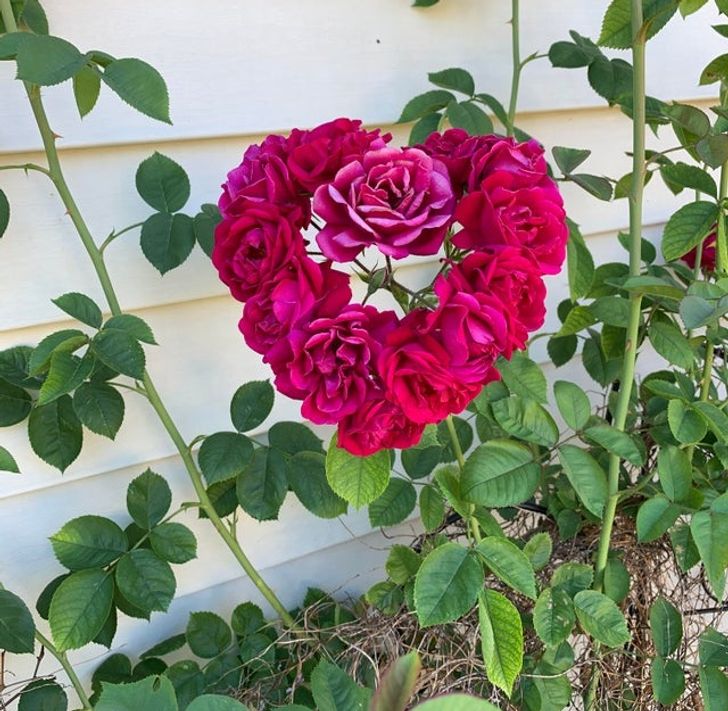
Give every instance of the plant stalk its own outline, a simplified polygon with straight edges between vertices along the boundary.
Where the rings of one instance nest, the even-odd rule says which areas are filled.
[[[450,437],[452,446],[461,474],[465,465],[465,460],[452,416],[453,415],[449,415],[445,420]],[[482,540],[479,523],[473,514],[467,519],[466,524],[471,531],[477,545]]]
[[[198,497],[201,507],[235,558],[263,596],[286,626],[296,628],[296,623],[283,604],[251,563],[235,537],[227,528],[216,511],[205,489],[201,474],[187,445],[162,400],[149,374],[145,370],[143,384],[149,401],[178,451]],[[119,315],[122,310],[101,251],[95,242],[66,182],[55,143],[56,135],[50,127],[38,86],[25,84],[32,111],[40,133],[48,163],[48,173],[75,227],[93,265],[112,314]],[[17,26],[12,12],[10,0],[0,0],[0,12],[9,31],[17,31]]]
[[[68,677],[78,696],[80,701],[83,706],[81,711],[89,711],[93,708],[80,680],[73,667],[70,663],[66,654],[58,651],[49,639],[44,636],[43,634],[36,630],[35,637],[38,642],[54,656],[61,665],[64,671]]]
[[[521,72],[523,67],[520,56],[520,23],[519,0],[511,0],[512,10],[511,26],[512,42],[512,76],[510,97],[508,115],[507,136],[514,136],[515,120]]]

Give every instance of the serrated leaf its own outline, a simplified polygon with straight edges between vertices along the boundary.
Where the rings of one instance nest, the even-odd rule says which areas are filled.
[[[36,454],[45,462],[63,471],[76,459],[81,450],[83,438],[81,424],[74,410],[71,398],[67,395],[63,395],[49,404],[33,408],[28,421],[28,434],[31,446]]]
[[[513,437],[547,447],[553,447],[558,440],[559,433],[556,424],[551,416],[543,407],[533,400],[529,399],[524,399],[518,396],[512,396],[492,403],[491,407],[494,418],[500,427]]]
[[[176,585],[175,577],[168,563],[160,558],[153,552],[147,549],[136,549],[123,556],[116,567],[115,578],[120,592],[128,602],[145,612],[150,612],[155,610],[166,611],[174,596]]]
[[[569,148],[561,146],[553,146],[552,153],[555,161],[563,174],[569,174],[580,165],[591,155],[591,151],[587,149],[581,149]]]
[[[155,152],[148,158],[141,162],[137,170],[135,180],[138,193],[146,203],[159,212],[172,213],[179,211],[183,208],[190,196],[190,185],[188,176],[182,167],[173,160],[159,152]]]
[[[0,471],[16,473],[19,473],[19,469],[16,461],[10,452],[0,445]]]
[[[92,373],[94,366],[93,360],[89,358],[80,358],[64,351],[57,351],[51,356],[49,369],[45,380],[39,391],[37,402],[38,406],[46,405],[61,396],[74,390],[82,384]]]
[[[693,444],[703,439],[707,431],[707,426],[701,415],[691,409],[684,403],[680,400],[674,399],[668,403],[668,422],[670,430],[675,438],[681,443],[686,444]]]
[[[13,425],[23,421],[31,412],[33,404],[30,395],[23,389],[0,379],[0,426],[4,427]]]
[[[136,339],[124,331],[113,329],[103,329],[92,339],[91,348],[95,356],[105,365],[114,371],[138,380],[143,379],[146,360],[142,347]]]
[[[680,501],[688,496],[692,481],[692,468],[690,459],[684,451],[672,446],[661,448],[658,454],[657,466],[660,483],[665,494],[672,501]]]
[[[609,452],[618,456],[622,459],[624,459],[635,466],[641,466],[644,460],[643,453],[637,446],[634,440],[627,434],[609,425],[595,425],[584,430],[584,436],[591,441],[599,445]]]
[[[669,184],[676,186],[680,189],[689,188],[712,196],[717,198],[717,189],[715,181],[711,175],[697,166],[688,164],[681,162],[662,166],[661,165],[660,172],[664,180]]]
[[[398,120],[398,123],[406,123],[430,114],[444,108],[451,102],[456,100],[455,96],[449,91],[439,89],[429,91],[415,97],[406,104]]]
[[[125,553],[128,548],[128,541],[122,529],[113,521],[107,518],[91,515],[86,515],[70,520],[56,533],[49,538],[55,555],[59,562],[71,571],[91,568],[101,568],[111,563]]]
[[[251,440],[244,435],[234,432],[219,432],[206,437],[198,453],[198,458],[201,470],[208,485],[234,478],[249,464],[253,456],[253,446]]]
[[[102,690],[97,703],[94,708],[98,711],[177,711],[178,707],[172,682],[164,676],[149,676],[140,681],[117,684],[102,682]]]
[[[379,497],[385,490],[389,481],[391,467],[389,453],[385,450],[366,457],[358,457],[339,447],[337,439],[334,435],[329,446],[326,457],[326,471],[327,479],[333,491],[356,508],[360,508],[370,503]]]
[[[235,393],[231,401],[230,411],[232,422],[238,432],[246,432],[259,426],[268,416],[272,410],[274,399],[274,390],[269,381],[251,381],[241,386]]]
[[[699,670],[700,687],[704,704],[704,711],[723,711],[728,703],[728,678],[723,672],[716,668],[710,667],[704,667]]]
[[[473,77],[469,72],[461,68],[449,68],[436,72],[428,73],[428,78],[431,83],[443,88],[460,92],[472,96],[475,91],[475,86]]]
[[[489,134],[493,132],[493,123],[484,111],[473,102],[468,101],[459,103],[453,102],[447,106],[446,113],[448,120],[453,127],[460,128],[466,131],[472,136]]]
[[[620,647],[631,638],[623,614],[612,600],[605,595],[593,590],[583,590],[574,596],[574,605],[577,617],[584,630],[599,642],[609,647]]]
[[[0,238],[3,236],[9,223],[10,213],[10,208],[8,200],[4,192],[0,189]]]
[[[668,601],[663,597],[658,597],[650,607],[649,620],[651,632],[657,654],[662,657],[668,657],[676,651],[682,641],[683,631],[682,618],[680,612]]]
[[[82,119],[89,114],[96,104],[100,92],[101,80],[99,73],[94,67],[84,66],[73,76],[73,90],[77,108]]]
[[[80,385],[75,391],[73,397],[73,408],[83,425],[97,434],[114,439],[123,421],[125,410],[124,400],[120,393],[113,387],[105,383],[91,381]]]
[[[486,589],[479,594],[478,603],[482,651],[488,680],[510,696],[523,664],[523,630],[520,616],[514,605],[503,595],[493,590]]]
[[[482,540],[476,547],[476,550],[491,571],[499,578],[513,589],[534,600],[536,599],[536,586],[534,570],[526,554],[508,539],[490,536]]]
[[[172,494],[168,483],[163,477],[149,469],[130,482],[127,490],[126,501],[128,511],[135,523],[143,530],[150,530],[160,523],[169,510],[172,499]]]
[[[542,403],[547,403],[547,385],[545,376],[541,368],[532,360],[522,352],[515,351],[510,360],[499,359],[497,365],[503,381],[512,393],[526,398],[530,398]]]
[[[30,35],[18,44],[17,55],[17,78],[33,84],[44,86],[51,86],[67,80],[79,71],[86,63],[86,57],[71,43],[61,38],[53,36]]]
[[[182,213],[171,214],[164,212],[158,212],[149,217],[143,224],[141,232],[141,248],[146,258],[162,275],[179,266],[187,259],[195,244],[195,236],[192,218]]]
[[[725,571],[728,566],[728,514],[711,511],[699,511],[693,514],[690,526],[692,537],[700,554],[711,587],[718,598],[722,598],[725,588]]]
[[[360,687],[344,670],[325,660],[321,660],[311,674],[311,689],[318,711],[339,711],[345,709],[353,711],[366,711],[371,694],[370,690]]]
[[[557,405],[560,413],[567,425],[574,430],[580,430],[586,425],[591,413],[591,405],[587,396],[583,390],[577,385],[571,382],[565,381],[556,381],[553,387]]]
[[[653,692],[657,701],[662,704],[668,706],[676,702],[683,695],[685,688],[685,676],[682,668],[679,663],[671,659],[663,659],[659,657],[652,660],[650,671]]]
[[[153,67],[139,59],[131,58],[113,59],[106,67],[102,75],[103,80],[121,99],[140,112],[157,120],[171,124],[169,113],[169,100],[167,88],[163,78]]]
[[[420,658],[416,652],[411,652],[396,660],[386,671],[373,697],[370,711],[405,711],[408,704],[415,690],[417,680],[421,667]]]
[[[533,622],[536,632],[541,640],[549,647],[556,647],[567,639],[576,621],[575,612],[571,598],[563,588],[558,587],[554,588],[547,588],[539,595],[533,610]]]
[[[602,517],[608,494],[606,474],[600,465],[589,453],[574,445],[564,444],[559,449],[559,459],[570,482],[585,507],[598,518]]]
[[[631,9],[630,0],[612,0],[606,12],[603,22],[600,36],[598,40],[598,45],[617,49],[629,49],[632,45]],[[643,15],[647,30],[646,39],[653,37],[662,29],[676,12],[678,5],[677,0],[643,0]]]
[[[402,522],[411,514],[415,507],[417,499],[417,495],[414,487],[410,482],[400,478],[392,477],[383,493],[369,505],[369,519],[372,527],[381,527],[392,526]]]
[[[560,329],[557,334],[558,337],[562,337],[576,334],[592,325],[596,322],[596,318],[590,309],[584,306],[577,305],[570,310]]]
[[[326,460],[324,454],[317,451],[299,451],[287,462],[287,473],[288,483],[291,489],[306,508],[315,515],[321,518],[335,518],[347,512],[347,502],[333,491],[326,477]]]
[[[236,482],[236,491],[239,504],[248,514],[259,521],[276,519],[288,490],[286,463],[282,453],[273,449],[261,449],[256,450],[249,464],[238,474]]]
[[[443,496],[435,486],[428,484],[421,489],[419,497],[420,516],[426,531],[431,532],[437,529],[444,522],[445,509]]]
[[[0,589],[0,650],[18,654],[33,653],[35,644],[35,624],[29,610],[21,598],[8,590]]]
[[[664,229],[661,248],[665,261],[672,261],[681,257],[700,243],[711,231],[717,219],[717,207],[714,202],[698,201],[683,206],[670,217]]]
[[[194,654],[204,659],[210,659],[224,652],[232,642],[232,632],[226,622],[219,616],[211,612],[194,612],[190,616],[185,633],[188,645]]]

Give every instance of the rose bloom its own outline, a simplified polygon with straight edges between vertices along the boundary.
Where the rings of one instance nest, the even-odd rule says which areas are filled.
[[[459,346],[452,344],[444,344],[438,337],[441,333],[429,328],[430,313],[422,308],[409,313],[389,336],[386,344],[378,360],[378,369],[389,399],[398,404],[406,417],[417,423],[423,424],[439,422],[450,414],[462,411],[481,389],[483,384],[480,379],[484,376],[479,362],[472,369],[467,362],[469,353],[453,353]],[[488,373],[488,377],[495,378],[494,374]]]
[[[717,235],[715,228],[703,241],[702,253],[700,262],[701,269],[707,273],[711,273],[715,271],[716,263],[716,243]],[[697,261],[697,246],[684,255],[681,259],[694,269]]]
[[[274,368],[283,367],[289,356],[290,351],[286,338],[290,330],[311,317],[313,313],[323,317],[336,315],[352,299],[348,275],[331,268],[331,264],[327,262],[320,264],[305,255],[294,255],[245,305],[239,327],[248,346],[264,356],[263,361],[271,364]]]
[[[419,442],[425,425],[414,422],[405,416],[401,407],[380,395],[375,395],[350,415],[341,420],[338,429],[338,446],[357,456],[367,456],[383,449],[395,448],[404,449],[413,446]]]
[[[410,255],[431,255],[437,253],[443,241],[452,217],[455,201],[447,170],[441,162],[414,148],[385,148],[366,153],[361,160],[353,161],[340,170],[332,183],[319,187],[314,196],[314,211],[327,223],[317,236],[317,241],[326,258],[341,262],[353,260],[367,246],[376,245],[382,253],[398,259]]]
[[[332,181],[339,170],[345,165],[360,158],[368,151],[384,148],[387,142],[391,140],[391,133],[382,135],[380,130],[367,131],[361,127],[361,121],[344,118],[339,118],[307,131],[293,130],[289,140],[293,144],[287,163],[289,171],[296,180],[306,191],[313,193],[319,186]]]
[[[290,359],[277,375],[276,386],[282,393],[296,397],[303,393],[302,415],[317,424],[333,424],[359,409],[377,386],[375,363],[387,333],[397,325],[397,317],[393,311],[379,312],[375,307],[351,304],[334,316],[318,318],[291,331],[287,338],[290,345]]]
[[[568,233],[561,195],[552,180],[547,187],[511,189],[505,185],[509,179],[501,179],[504,173],[498,172],[485,181],[483,189],[466,195],[459,203],[455,217],[464,228],[453,237],[453,244],[462,249],[497,249],[507,246],[523,247],[528,250],[543,274],[555,274],[559,272],[565,258]]]
[[[463,261],[453,266],[445,279],[455,292],[489,294],[499,300],[508,314],[508,338],[510,342],[510,349],[524,349],[529,333],[543,326],[546,311],[545,304],[546,288],[537,266],[524,249],[513,247],[507,247],[494,253],[477,252],[467,255]]]
[[[294,255],[303,255],[305,251],[304,239],[299,230],[281,214],[277,207],[267,203],[253,203],[239,216],[224,217],[215,230],[215,242],[212,254],[213,265],[217,268],[221,281],[228,286],[234,298],[243,302],[255,295],[264,283]]]
[[[245,152],[241,164],[227,174],[227,181],[222,185],[223,192],[217,204],[223,216],[238,216],[251,204],[268,203],[276,205],[297,227],[305,227],[310,222],[310,202],[307,196],[302,193],[291,176],[286,164],[290,148],[289,140],[281,136],[270,135],[259,145],[252,145]]]

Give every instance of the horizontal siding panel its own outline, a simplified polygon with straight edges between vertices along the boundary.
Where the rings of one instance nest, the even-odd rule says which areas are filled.
[[[475,73],[478,89],[506,99],[510,81],[510,3],[475,0],[448,0],[429,10],[413,10],[407,0],[370,0],[366,3],[282,0],[214,1],[202,6],[189,2],[133,0],[105,5],[103,12],[91,12],[85,0],[47,0],[52,31],[75,42],[82,50],[101,48],[117,56],[138,56],[156,65],[168,81],[172,102],[173,127],[153,122],[124,106],[105,87],[96,110],[83,122],[79,121],[68,84],[46,90],[52,123],[68,145],[90,145],[226,135],[255,134],[268,129],[313,125],[337,115],[358,116],[371,123],[389,123],[397,118],[406,99],[428,88],[425,73],[450,66],[464,66]],[[707,27],[718,18],[711,5],[686,21],[676,18],[649,44],[648,67],[650,93],[665,98],[690,98],[713,95],[711,87],[696,88],[698,72],[711,57],[722,52],[722,39]],[[522,44],[524,56],[536,51],[546,52],[553,41],[567,39],[568,28],[596,38],[606,3],[562,0],[526,3],[522,11]],[[588,86],[584,71],[554,70],[543,59],[528,66],[522,86],[520,109],[527,112],[600,105],[600,101]],[[25,150],[39,145],[19,82],[5,89],[0,111],[0,151]],[[6,88],[14,68],[3,62],[0,78]],[[690,47],[690,63],[673,49],[679,46]]]
[[[57,321],[63,316],[50,300],[65,292],[82,289],[103,304],[103,297],[88,259],[67,215],[47,180],[40,173],[2,172],[2,186],[9,198],[12,210],[10,228],[0,244],[1,272],[14,278],[0,280],[0,332]],[[89,150],[68,150],[63,155],[70,183],[93,234],[100,243],[110,231],[142,220],[151,213],[134,190],[134,175],[138,164],[154,150],[149,145]],[[197,247],[185,265],[163,277],[145,260],[140,250],[138,230],[124,235],[107,250],[107,262],[124,308],[129,310],[200,299],[226,293],[208,260]],[[618,110],[604,109],[533,115],[523,122],[523,128],[549,146],[560,145],[591,148],[593,153],[583,171],[619,177],[629,170],[629,159],[625,154],[631,144],[630,123]],[[164,150],[185,167],[191,176],[192,194],[187,210],[193,211],[203,202],[216,201],[224,173],[239,161],[245,145],[239,138],[174,143]],[[563,186],[568,212],[586,234],[622,229],[627,224],[627,204],[624,200],[613,203],[600,202],[570,183]],[[656,179],[646,189],[645,224],[662,223],[686,197],[676,198]],[[659,141],[650,135],[647,145],[656,150],[669,148],[676,142],[670,129],[662,129]],[[22,154],[12,158],[16,163],[34,159],[33,155]],[[394,140],[404,143],[407,134],[400,127]],[[427,261],[416,257],[404,263],[416,265]],[[28,285],[18,293],[17,284]]]

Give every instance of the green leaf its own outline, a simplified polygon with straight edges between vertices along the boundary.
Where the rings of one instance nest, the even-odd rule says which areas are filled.
[[[490,507],[498,507],[516,505],[530,498],[538,485],[540,474],[540,468],[533,460],[532,452],[524,446],[508,440],[492,440],[479,446],[467,459],[461,476],[461,494],[469,502]]]
[[[37,35],[29,35],[18,45],[17,62],[17,79],[44,86],[51,86],[67,80],[79,71],[86,63],[86,57],[73,45],[67,41],[58,37]]]
[[[638,541],[643,542],[648,542],[660,539],[675,522],[680,513],[679,507],[662,494],[657,494],[643,503],[638,510],[636,522]]]
[[[8,200],[4,192],[0,189],[0,238],[3,236],[9,223],[10,213],[10,209]]]
[[[54,352],[72,352],[78,349],[87,343],[88,339],[84,333],[76,329],[65,329],[60,331],[53,333],[43,339],[33,350],[28,361],[27,367],[30,374],[37,374],[47,370],[51,357]]]
[[[357,685],[355,681],[344,671],[335,665],[322,659],[311,673],[311,689],[318,711],[364,711],[368,708],[369,699],[371,692]]]
[[[455,96],[448,91],[438,89],[429,91],[415,97],[406,104],[398,120],[398,123],[407,123],[444,108],[451,102],[456,100]]]
[[[641,466],[644,460],[643,453],[637,446],[634,440],[627,434],[609,425],[595,425],[584,430],[584,435],[590,440],[601,446],[609,452],[615,454],[636,466]]]
[[[699,401],[691,403],[690,407],[699,413],[709,428],[721,442],[728,442],[728,416],[720,409],[711,403]]]
[[[230,412],[233,425],[240,432],[245,432],[260,426],[269,415],[272,409],[274,400],[274,391],[269,381],[252,381],[241,386],[235,393],[231,401]]]
[[[683,572],[687,572],[695,566],[700,560],[700,555],[692,538],[690,527],[686,524],[679,524],[670,530],[669,534],[674,555],[679,567]]]
[[[413,146],[424,142],[431,133],[438,130],[442,116],[438,113],[429,113],[416,121],[412,127],[408,141],[408,145]]]
[[[415,707],[416,711],[498,711],[497,707],[486,701],[475,697],[455,693],[457,694],[450,694],[427,701]],[[415,0],[419,2],[429,2],[432,0]]]
[[[691,409],[684,403],[680,400],[674,399],[668,403],[668,422],[670,430],[675,438],[683,444],[693,444],[699,442],[706,434],[707,430],[707,426],[700,414]]]
[[[395,615],[400,609],[404,601],[404,596],[402,588],[393,582],[389,581],[385,581],[374,584],[365,594],[365,601],[385,615]]]
[[[566,41],[560,41],[551,45],[548,54],[549,59],[553,67],[570,68],[576,68],[588,66],[601,54],[598,49],[591,50],[590,48]]]
[[[587,589],[591,586],[593,579],[593,570],[591,566],[581,563],[568,562],[561,565],[557,568],[552,575],[550,583],[553,588],[563,588],[572,598],[579,592]]]
[[[699,81],[700,85],[707,85],[722,80],[726,77],[728,77],[728,54],[723,54],[711,60],[702,72]]]
[[[249,711],[249,707],[230,697],[213,694],[204,694],[194,699],[187,707],[185,711]]]
[[[85,515],[71,520],[50,538],[54,553],[59,562],[70,570],[77,570],[103,567],[113,562],[128,550],[128,542],[126,536],[120,527],[110,519],[92,515]]]
[[[587,174],[571,174],[566,177],[569,181],[573,182],[586,191],[598,199],[605,201],[609,201],[612,196],[612,186],[609,180],[605,177]]]
[[[197,541],[191,530],[182,524],[174,522],[167,522],[157,526],[150,532],[149,540],[153,551],[161,558],[171,563],[182,564],[195,558],[197,554]]]
[[[258,632],[265,624],[265,619],[262,612],[258,606],[249,602],[238,605],[234,610],[231,617],[231,625],[234,632],[240,636],[246,636]]]
[[[102,75],[103,81],[124,101],[140,112],[154,119],[171,124],[169,113],[169,99],[166,85],[163,79],[156,69],[141,60],[133,58],[113,59],[106,67]]]
[[[533,400],[513,396],[491,403],[491,409],[496,421],[501,428],[513,437],[547,447],[555,446],[559,436],[558,428],[552,417],[543,407]]]
[[[93,352],[102,363],[114,371],[139,380],[143,378],[145,366],[145,353],[137,340],[126,332],[115,329],[104,329],[95,335],[91,344]]]
[[[556,381],[553,387],[557,405],[560,413],[567,425],[575,431],[583,429],[587,423],[591,413],[591,405],[587,396],[579,386],[571,382],[565,381]]]
[[[214,244],[214,236],[215,228],[221,219],[217,206],[209,205],[216,212],[209,214],[213,211],[205,211],[206,205],[203,205],[203,210],[196,214],[193,219],[193,228],[197,242],[208,257],[211,257]]]
[[[8,590],[0,589],[0,650],[18,654],[33,653],[35,641],[34,637],[36,628],[31,614],[24,602],[16,595]]]
[[[137,682],[113,684],[103,681],[101,694],[95,707],[95,711],[177,711],[178,707],[174,688],[171,681],[164,676],[149,676]]]
[[[578,149],[559,146],[553,146],[552,153],[556,164],[565,175],[570,173],[587,159],[591,155],[591,151],[586,149]]]
[[[186,643],[186,636],[182,633],[168,638],[156,644],[152,647],[140,654],[140,659],[162,657],[183,647]]]
[[[19,473],[19,469],[17,463],[14,458],[8,450],[1,446],[0,447],[0,471]]]
[[[18,705],[18,711],[67,711],[68,705],[67,695],[61,686],[56,682],[50,679],[45,678],[41,678],[27,684],[23,689],[21,693]]]
[[[475,92],[475,84],[472,75],[467,71],[461,68],[449,68],[436,72],[428,73],[428,78],[431,83],[443,88],[460,92],[468,95],[473,96]]]
[[[63,471],[74,461],[80,452],[82,445],[82,429],[81,424],[74,410],[71,398],[67,395],[63,395],[49,404],[33,408],[28,423],[28,434],[31,446],[36,454],[45,462]]]
[[[493,132],[493,124],[491,120],[488,116],[481,108],[471,101],[459,102],[461,103],[453,102],[447,106],[446,113],[448,120],[453,127],[463,129],[472,136],[489,134]]]
[[[168,563],[160,558],[153,551],[146,549],[136,549],[123,556],[116,567],[116,582],[120,592],[128,602],[143,611],[148,612],[156,610],[166,611],[174,596],[176,588],[176,583],[174,575]]]
[[[149,217],[143,224],[141,232],[141,248],[146,258],[162,275],[179,266],[187,259],[195,244],[195,236],[192,218],[182,213],[171,214],[166,212],[158,212]]]
[[[661,166],[660,172],[668,187],[676,187],[679,191],[686,188],[695,190],[712,196],[717,198],[717,189],[715,181],[711,175],[697,166],[688,164],[681,162]]]
[[[73,88],[75,101],[81,118],[84,118],[95,107],[100,91],[101,81],[99,72],[95,69],[84,65],[73,77]]]
[[[418,445],[401,451],[401,461],[406,473],[413,479],[417,479],[422,478],[430,474],[437,465],[443,461],[443,449],[436,436],[429,439],[424,434]],[[433,426],[432,433],[437,432]]]
[[[539,366],[521,351],[515,351],[512,356],[511,360],[499,359],[497,365],[499,371],[505,384],[512,393],[527,398],[533,399],[541,403],[547,403],[547,385],[545,376]]]
[[[547,349],[548,355],[555,367],[559,367],[569,362],[575,355],[578,343],[576,335],[570,335],[563,337],[551,337],[547,343]]]
[[[386,571],[390,579],[395,583],[399,585],[404,585],[415,576],[422,562],[422,557],[408,546],[398,544],[394,544],[390,550],[385,566]]]
[[[711,231],[717,219],[718,210],[715,203],[704,201],[697,201],[683,206],[670,217],[664,229],[661,248],[665,261],[672,261],[681,257],[700,243]]]
[[[92,358],[80,358],[64,351],[59,351],[52,354],[48,374],[40,389],[36,405],[41,406],[46,405],[61,396],[76,389],[90,376],[94,367]]]
[[[115,388],[105,383],[92,381],[80,385],[75,391],[73,397],[73,408],[83,425],[93,432],[109,438],[114,439],[123,421],[125,410],[125,406],[123,398]]]
[[[549,561],[553,550],[553,543],[550,535],[545,532],[540,532],[532,536],[523,547],[523,551],[528,558],[534,570],[538,571],[545,567]]]
[[[690,459],[684,451],[672,446],[660,448],[658,455],[657,465],[660,483],[665,494],[672,501],[677,502],[686,498],[690,491],[692,480],[692,468]]]
[[[157,344],[151,328],[144,320],[139,317],[132,314],[119,314],[110,318],[103,326],[104,329],[114,329],[122,331],[131,336],[138,341],[153,345]]]
[[[669,602],[665,598],[660,596],[651,605],[649,616],[650,629],[657,654],[662,657],[668,657],[676,651],[682,641],[683,631],[682,618],[680,612]]]
[[[416,612],[421,626],[425,627],[455,621],[472,609],[484,580],[482,566],[476,557],[466,548],[454,542],[447,542],[430,552],[420,566],[415,580],[414,595]]]
[[[669,706],[676,702],[683,695],[685,688],[685,678],[683,670],[679,663],[671,659],[664,659],[657,657],[652,661],[650,672],[653,691],[656,700],[661,704]]]
[[[359,457],[351,454],[338,446],[337,439],[334,435],[329,446],[326,458],[326,474],[329,483],[334,492],[356,508],[360,508],[372,502],[384,493],[389,481],[391,465],[389,452],[384,450],[366,457]]]
[[[537,598],[534,570],[526,554],[508,539],[489,536],[481,541],[475,549],[483,559],[488,567],[495,575],[512,588],[533,600]]]
[[[728,666],[728,637],[719,632],[711,627],[707,627],[701,634],[699,638],[698,648],[700,664],[705,666],[724,667]]]
[[[723,672],[716,668],[709,667],[699,669],[700,687],[704,704],[704,711],[723,711],[728,705],[728,678]]]
[[[102,314],[101,310],[95,302],[89,297],[84,294],[77,292],[70,292],[52,300],[55,305],[75,319],[94,328],[100,328],[102,323]]]
[[[707,3],[707,0],[679,0],[679,8],[682,16],[686,17],[696,12]]]
[[[237,477],[251,461],[253,456],[253,445],[249,438],[236,432],[219,432],[206,437],[201,446],[198,454],[198,458],[202,473],[208,485]]]
[[[679,309],[680,315],[686,328],[691,329],[700,327],[717,317],[718,314],[714,305],[702,298],[694,295],[687,295],[680,303]]]
[[[392,526],[402,522],[411,514],[415,507],[417,499],[417,495],[413,485],[404,479],[392,477],[383,493],[369,505],[369,519],[372,527],[381,527]]]
[[[326,477],[325,456],[321,453],[314,451],[300,451],[287,462],[287,473],[288,483],[291,489],[306,508],[316,516],[328,519],[337,517],[347,512],[347,502],[336,494],[330,486]]]
[[[720,167],[728,158],[728,136],[724,134],[709,134],[700,140],[695,147],[695,151],[699,159],[706,163],[709,167],[716,168]]]
[[[728,514],[711,511],[698,511],[693,515],[690,526],[692,537],[700,554],[711,588],[718,597],[722,599],[725,588],[725,571],[728,566]]]
[[[571,598],[563,588],[545,588],[538,598],[533,609],[533,622],[536,632],[541,640],[549,647],[556,647],[566,640],[571,632],[576,620],[574,608]]]
[[[136,187],[139,194],[146,203],[159,212],[168,213],[173,213],[182,209],[190,197],[190,185],[188,176],[180,165],[165,155],[156,152],[140,163],[136,173]]]
[[[570,296],[571,300],[575,301],[587,295],[592,286],[595,271],[593,258],[576,224],[567,220],[569,231],[569,239],[567,243],[567,268]]]
[[[663,356],[668,362],[685,370],[690,370],[696,358],[696,354],[685,335],[675,326],[668,323],[653,321],[649,329],[649,340],[659,355]]]
[[[284,422],[274,423],[268,431],[268,441],[270,446],[292,455],[305,451],[325,454],[321,439],[314,434],[308,426],[298,422]]]
[[[126,502],[129,513],[134,521],[141,529],[150,530],[162,520],[170,508],[172,497],[171,490],[165,478],[148,469],[130,483],[127,492]]]
[[[601,33],[597,43],[601,46],[618,49],[628,49],[632,46],[631,9],[630,0],[612,0],[607,10],[603,21]],[[643,9],[644,21],[647,26],[646,40],[652,38],[663,28],[675,13],[678,5],[677,0],[643,0]]]
[[[486,589],[479,593],[478,604],[482,650],[487,677],[491,683],[504,691],[509,697],[512,693],[514,683],[520,673],[523,663],[523,630],[520,615],[514,605],[503,595],[493,590]]]
[[[394,661],[385,673],[380,682],[372,700],[370,711],[405,711],[414,693],[421,668],[420,658],[417,652],[411,652],[406,655]]]
[[[567,336],[575,334],[596,323],[596,318],[590,309],[584,306],[577,305],[570,310],[557,335],[561,337]]]
[[[607,475],[597,461],[586,451],[574,445],[565,444],[559,448],[559,459],[570,482],[583,504],[591,513],[601,519],[607,499]]]
[[[287,492],[288,486],[285,458],[283,454],[277,450],[260,448],[256,450],[251,461],[240,473],[237,477],[236,486],[238,501],[243,509],[251,516],[259,521],[276,519]]]
[[[424,527],[427,532],[432,532],[441,526],[444,520],[445,509],[443,496],[435,486],[428,484],[421,489],[419,497],[420,516]]]
[[[230,645],[232,641],[232,633],[226,622],[217,615],[211,612],[191,612],[186,631],[187,643],[194,654],[205,659],[210,659],[224,652]]]
[[[50,604],[49,619],[51,631],[56,648],[61,652],[71,649],[81,648],[93,640],[101,630],[111,610],[114,590],[112,573],[99,569],[86,569],[74,573],[61,582],[54,594]]]
[[[29,394],[21,388],[1,380],[0,381],[0,426],[10,426],[18,423],[22,421],[30,414],[32,407],[32,400]]]
[[[182,660],[170,666],[164,673],[173,685],[179,705],[183,709],[189,708],[189,704],[196,698],[200,696],[205,690],[207,685],[205,676],[199,667],[197,663],[191,660]]]
[[[577,617],[584,630],[596,640],[608,647],[620,647],[631,638],[623,614],[612,600],[605,595],[593,590],[583,590],[574,596],[574,604]]]

